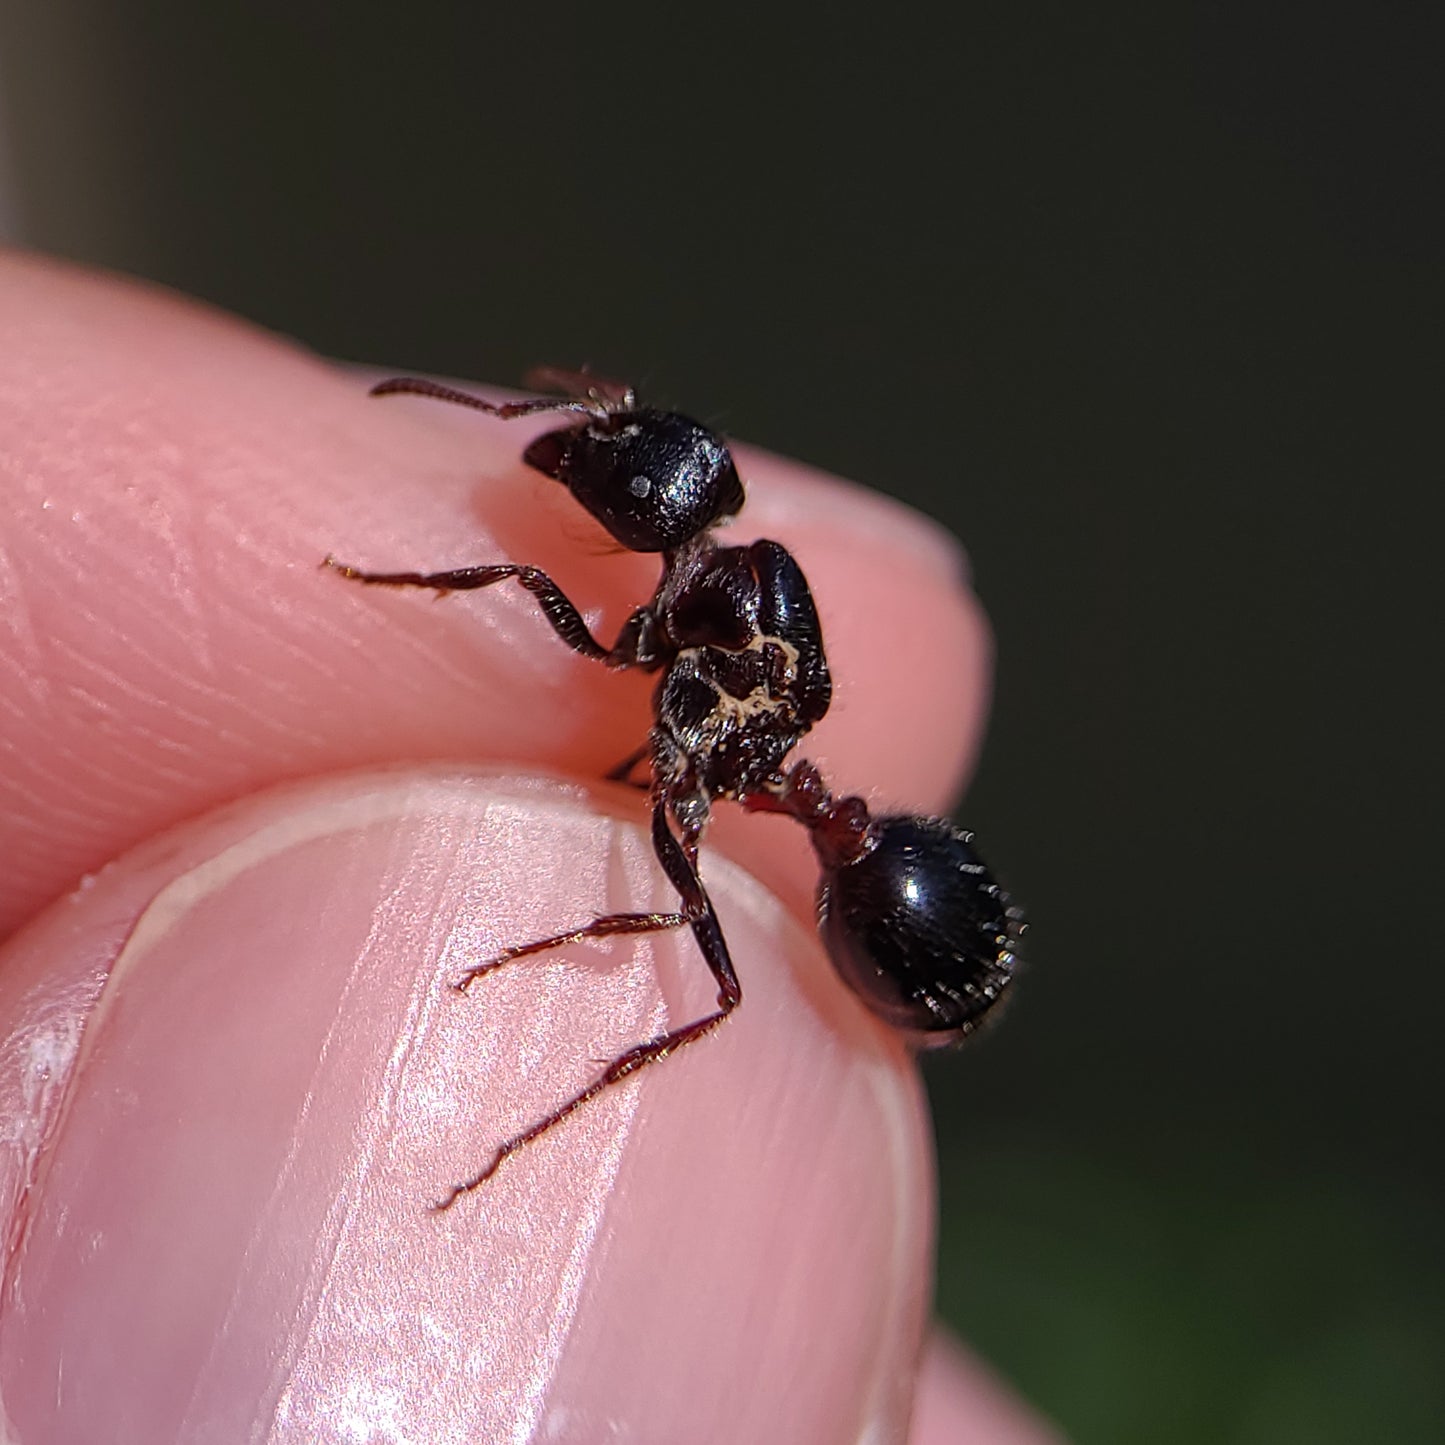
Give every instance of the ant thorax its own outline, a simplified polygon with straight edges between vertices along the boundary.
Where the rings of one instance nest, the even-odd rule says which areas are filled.
[[[690,830],[706,819],[711,798],[737,799],[768,786],[797,742],[829,709],[831,686],[816,609],[801,569],[783,546],[765,539],[740,547],[718,547],[707,534],[664,558],[664,576],[653,604],[658,633],[671,651],[654,698],[656,722],[650,736],[655,775],[680,826]]]

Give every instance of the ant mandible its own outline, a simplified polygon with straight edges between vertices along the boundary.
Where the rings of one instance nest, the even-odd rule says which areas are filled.
[[[793,817],[808,829],[822,870],[817,902],[821,936],[838,974],[876,1015],[924,1046],[960,1041],[976,1029],[1011,984],[1024,922],[972,848],[972,834],[937,818],[897,814],[874,816],[859,796],[834,797],[813,763],[784,759],[830,706],[831,685],[817,613],[805,577],[789,551],[771,540],[721,547],[711,531],[742,508],[745,493],[728,447],[715,432],[688,417],[639,405],[632,388],[583,373],[547,368],[528,375],[531,385],[563,395],[496,404],[430,380],[402,377],[379,382],[372,395],[414,394],[474,408],[504,420],[559,411],[577,419],[532,441],[522,454],[527,465],[561,483],[628,550],[661,554],[663,572],[653,599],[633,611],[610,649],[595,639],[575,605],[543,570],[510,562],[438,572],[367,572],[327,557],[326,565],[360,583],[451,591],[479,589],[513,578],[535,597],[551,628],[573,650],[611,667],[659,673],[648,741],[607,776],[623,782],[645,758],[650,764],[651,840],[658,859],[681,902],[676,911],[608,914],[562,933],[511,947],[470,969],[456,982],[461,990],[507,962],[577,941],[689,927],[719,988],[714,1012],[619,1053],[587,1087],[499,1147],[485,1168],[450,1191],[436,1207],[444,1210],[488,1180],[504,1161],[610,1087],[710,1033],[739,1006],[741,990],[721,926],[698,872],[698,851],[715,798]]]

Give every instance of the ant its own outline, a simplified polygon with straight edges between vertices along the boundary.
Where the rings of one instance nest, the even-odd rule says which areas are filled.
[[[529,384],[561,395],[496,404],[430,380],[398,376],[375,385],[372,395],[414,394],[477,409],[504,420],[544,413],[569,413],[576,419],[531,441],[522,455],[526,465],[561,483],[627,550],[661,554],[662,576],[652,599],[632,612],[610,648],[600,643],[551,576],[534,567],[504,562],[432,573],[364,571],[328,557],[323,564],[360,583],[450,591],[481,589],[512,578],[533,595],[554,632],[574,651],[614,669],[635,668],[659,674],[648,741],[607,775],[624,782],[648,760],[652,845],[681,905],[672,912],[611,913],[550,937],[512,946],[468,970],[455,984],[461,990],[509,961],[578,941],[689,927],[719,988],[714,1012],[623,1051],[584,1089],[498,1148],[489,1164],[434,1206],[443,1211],[486,1182],[507,1159],[613,1085],[712,1032],[738,1007],[742,993],[718,917],[698,873],[698,852],[715,798],[793,817],[810,832],[821,870],[818,903],[821,936],[838,974],[876,1015],[924,1046],[960,1041],[975,1031],[1009,988],[1025,923],[971,846],[973,835],[939,818],[894,814],[873,817],[862,797],[832,795],[814,764],[786,756],[830,707],[831,685],[819,620],[805,576],[791,554],[774,540],[721,546],[711,532],[742,509],[744,490],[728,447],[714,431],[687,416],[638,405],[633,388],[582,372],[547,368],[528,374]]]

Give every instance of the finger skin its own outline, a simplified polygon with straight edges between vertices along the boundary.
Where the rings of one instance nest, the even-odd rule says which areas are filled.
[[[0,845],[0,936],[93,868],[161,828],[276,781],[398,758],[502,758],[597,777],[633,749],[648,723],[649,679],[610,673],[566,651],[519,588],[449,598],[361,587],[317,566],[328,553],[372,569],[430,568],[515,558],[550,570],[607,637],[656,583],[657,559],[616,552],[563,489],[520,464],[521,449],[546,420],[508,423],[411,397],[368,398],[365,384],[282,341],[167,294],[26,257],[0,259]],[[988,636],[952,545],[897,505],[754,451],[739,450],[750,499],[735,529],[740,539],[772,534],[795,552],[814,586],[837,684],[834,707],[807,745],[839,787],[925,811],[947,805],[977,745],[986,691]],[[796,847],[785,867],[806,903],[807,849]],[[735,846],[736,823],[717,840]]]
[[[922,1359],[908,1445],[1063,1445],[1063,1435],[1033,1412],[989,1369],[967,1353],[946,1331],[936,1328],[928,1341]]]
[[[137,850],[11,941],[0,972],[0,1116],[30,1122],[0,1150],[0,1224],[9,1239],[0,1305],[0,1400],[15,1438],[57,1445],[246,1439],[284,1445],[361,1439],[626,1441],[902,1441],[928,1294],[931,1159],[917,1082],[900,1047],[837,986],[809,930],[743,872],[713,857],[704,871],[746,976],[744,1007],[713,1037],[619,1088],[510,1161],[485,1188],[440,1217],[427,1209],[506,1137],[596,1072],[597,1060],[711,1004],[711,987],[687,937],[568,949],[499,971],[464,998],[443,985],[479,957],[602,907],[653,908],[669,901],[630,798],[542,780],[411,769],[315,782],[248,800]]]

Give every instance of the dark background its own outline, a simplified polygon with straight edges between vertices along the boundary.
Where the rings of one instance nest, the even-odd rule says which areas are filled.
[[[1445,121],[1437,100],[1442,47],[1417,11],[1230,3],[1114,8],[1042,4],[746,16],[732,7],[526,5],[8,1],[0,11],[0,89],[20,240],[167,281],[347,358],[509,382],[538,359],[587,359],[742,436],[889,490],[941,518],[967,542],[1001,649],[994,724],[965,813],[1033,915],[1033,966],[1005,1030],[934,1068],[944,1186],[941,1311],[1078,1442],[1433,1442],[1445,1437],[1445,1250],[1436,864],[1441,722],[1424,704],[1439,666],[1434,497],[1439,482]]]

